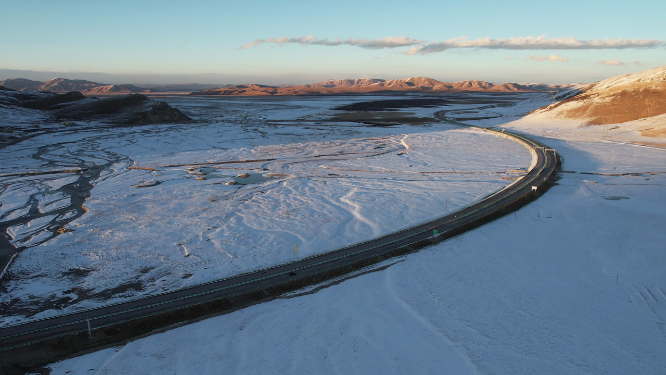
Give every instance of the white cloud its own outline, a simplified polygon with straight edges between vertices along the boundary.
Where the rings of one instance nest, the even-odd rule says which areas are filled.
[[[600,65],[617,66],[621,66],[626,64],[616,59],[612,59],[610,60],[599,61],[595,62],[595,65]]]
[[[515,50],[548,50],[557,49],[568,50],[577,49],[581,50],[586,49],[614,49],[637,48],[653,48],[663,45],[665,42],[661,40],[637,39],[605,39],[579,40],[573,37],[557,38],[548,38],[544,35],[537,37],[518,37],[503,39],[481,38],[482,39],[469,40],[465,37],[455,38],[440,42],[433,42],[420,46],[414,46],[405,53],[409,55],[441,52],[449,49],[464,48],[502,49]]]
[[[557,61],[565,63],[567,63],[570,61],[566,58],[558,55],[552,54],[554,55],[546,56],[541,56],[537,57],[533,56],[528,56],[525,58],[529,60],[540,61]]]
[[[422,40],[408,37],[399,37],[391,36],[380,39],[338,39],[330,40],[326,38],[322,39],[311,35],[304,37],[287,37],[260,39],[242,45],[239,49],[248,49],[264,44],[292,44],[330,46],[350,45],[366,49],[376,49],[406,47],[412,47],[403,54],[410,55],[440,52],[450,49],[472,48],[516,50],[579,50],[602,49],[653,48],[659,47],[666,44],[664,40],[640,39],[602,39],[580,40],[573,37],[553,38],[548,38],[544,35],[536,37],[516,37],[504,39],[480,38],[471,40],[464,36],[443,41],[426,43]]]
[[[335,46],[346,45],[357,46],[366,49],[376,49],[401,47],[417,45],[423,43],[423,40],[419,40],[407,37],[397,37],[391,36],[380,39],[348,39],[344,40],[339,38],[334,40],[320,39],[312,35],[305,37],[297,37],[293,38],[285,37],[278,38],[258,39],[239,47],[239,49],[249,49],[267,43],[274,43],[282,45],[289,43],[305,45]]]

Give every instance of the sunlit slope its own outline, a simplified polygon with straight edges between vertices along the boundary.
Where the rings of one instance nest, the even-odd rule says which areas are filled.
[[[666,113],[666,65],[660,67],[632,74],[614,77],[591,84],[582,88],[582,93],[557,103],[539,109],[533,112],[533,115],[541,115],[546,118],[568,120],[576,120],[585,125],[617,124],[661,115]],[[656,134],[664,133],[657,130]]]

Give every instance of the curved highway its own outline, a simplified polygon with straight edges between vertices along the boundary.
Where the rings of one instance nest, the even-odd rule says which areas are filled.
[[[513,138],[534,151],[536,158],[533,168],[523,177],[504,189],[460,211],[408,229],[365,242],[291,263],[215,281],[175,291],[117,304],[55,317],[43,319],[0,329],[0,351],[48,339],[87,331],[89,323],[93,330],[133,320],[157,315],[204,303],[263,290],[352,265],[382,256],[389,257],[401,248],[410,251],[440,241],[479,225],[500,213],[504,208],[533,193],[534,187],[543,184],[556,169],[557,157],[555,151],[538,142],[521,135],[494,129],[479,128],[492,132],[501,133],[505,136]],[[435,115],[441,120],[455,125],[470,126],[451,121],[443,116],[443,112]]]

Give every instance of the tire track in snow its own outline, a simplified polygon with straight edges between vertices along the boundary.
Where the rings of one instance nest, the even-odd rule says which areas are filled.
[[[394,289],[392,285],[391,280],[393,269],[389,268],[384,274],[385,285],[389,296],[393,298],[406,312],[429,331],[444,341],[450,349],[458,355],[472,374],[479,375],[482,373],[481,372],[462,346],[457,344],[436,326],[404,300],[400,296]]]

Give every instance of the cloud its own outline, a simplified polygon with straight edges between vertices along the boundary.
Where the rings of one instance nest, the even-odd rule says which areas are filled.
[[[532,56],[528,56],[525,58],[529,60],[540,61],[557,61],[565,63],[567,63],[570,61],[566,58],[558,55],[552,54],[554,55],[546,56],[542,56],[538,57]]]
[[[357,46],[366,49],[376,49],[391,48],[411,46],[422,44],[424,40],[419,40],[407,37],[397,37],[391,36],[380,39],[339,39],[332,40],[326,39],[320,39],[312,35],[305,37],[296,37],[292,38],[286,37],[262,39],[257,39],[249,43],[243,45],[238,49],[249,49],[263,44],[272,43],[281,45],[288,44],[314,45],[327,46],[337,46],[344,45]]]
[[[641,61],[634,61],[633,64],[635,65],[642,66],[643,64],[642,65]]]
[[[626,64],[616,59],[610,59],[612,60],[607,60],[599,61],[595,62],[595,65],[599,65],[616,66],[621,66]]]
[[[546,50],[559,49],[564,50],[615,49],[638,48],[654,48],[663,45],[665,42],[661,40],[639,39],[605,39],[579,40],[573,37],[555,38],[548,38],[544,35],[537,37],[518,37],[503,39],[481,38],[482,39],[469,40],[465,37],[455,38],[440,42],[432,42],[424,45],[411,47],[405,54],[409,55],[441,52],[449,49],[466,48],[500,49],[515,50]]]
[[[464,36],[443,41],[426,43],[422,40],[408,37],[399,37],[391,36],[380,39],[338,39],[330,40],[326,38],[322,39],[310,35],[305,37],[286,37],[258,39],[240,46],[240,50],[253,48],[265,44],[277,44],[281,46],[288,44],[331,46],[349,45],[367,49],[376,49],[410,47],[404,54],[409,55],[435,53],[452,49],[471,48],[515,50],[580,50],[603,49],[654,48],[666,45],[666,41],[647,39],[602,39],[580,40],[573,37],[548,38],[544,35],[536,37],[516,37],[504,39],[480,38],[471,40]]]

